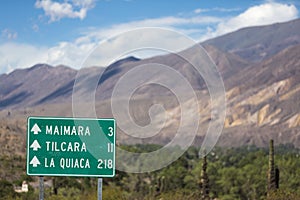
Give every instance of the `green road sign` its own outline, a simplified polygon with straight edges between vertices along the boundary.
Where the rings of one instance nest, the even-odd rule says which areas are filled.
[[[76,176],[99,177],[113,177],[115,174],[115,119],[100,119],[78,118],[66,118],[44,117],[28,117],[27,152],[27,175],[48,176]]]

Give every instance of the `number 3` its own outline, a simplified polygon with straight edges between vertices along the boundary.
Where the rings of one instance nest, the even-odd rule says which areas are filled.
[[[113,134],[113,127],[109,127],[108,129],[109,131],[108,136],[113,136],[114,132]]]

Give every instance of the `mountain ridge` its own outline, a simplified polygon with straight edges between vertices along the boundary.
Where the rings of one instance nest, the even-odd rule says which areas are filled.
[[[300,44],[300,37],[299,33],[300,25],[300,19],[296,19],[291,21],[262,26],[249,27],[243,28],[234,32],[226,34],[222,36],[208,40],[202,43],[205,45],[212,45],[224,51],[230,52],[238,55],[248,61],[261,61],[269,57],[274,55],[280,51],[290,46]]]
[[[267,145],[269,139],[273,138],[275,142],[290,143],[300,146],[300,44],[297,39],[292,44],[288,43],[278,47],[279,42],[274,40],[268,51],[268,56],[264,56],[257,60],[252,56],[245,58],[239,53],[244,50],[237,44],[241,51],[232,51],[232,48],[218,48],[220,42],[224,40],[224,36],[220,36],[213,42],[202,43],[204,47],[217,66],[224,81],[227,103],[227,113],[221,138],[218,144],[223,146],[254,145],[262,146]],[[32,115],[39,116],[47,115],[52,116],[72,116],[72,98],[73,86],[76,78],[82,81],[79,85],[79,91],[82,95],[91,93],[93,88],[85,88],[84,85],[94,81],[98,81],[98,87],[95,95],[96,101],[95,109],[99,117],[113,117],[110,99],[115,85],[125,74],[136,66],[149,65],[148,70],[152,67],[148,63],[157,63],[171,67],[187,79],[198,96],[200,106],[199,110],[194,109],[190,112],[199,112],[201,116],[200,125],[201,129],[197,135],[195,145],[200,145],[208,125],[213,119],[211,112],[208,90],[204,80],[198,74],[192,66],[175,54],[168,54],[145,59],[139,59],[132,57],[125,58],[115,62],[106,68],[94,67],[82,69],[79,76],[77,70],[62,65],[54,67],[46,64],[38,64],[28,69],[20,69],[7,74],[0,75],[0,117],[5,121],[12,119],[8,126],[20,133],[14,135],[14,140],[17,136],[23,138],[26,127],[25,118]],[[144,142],[165,144],[171,140],[179,126],[181,110],[176,95],[166,88],[155,85],[142,86],[134,93],[130,102],[132,118],[137,124],[146,125],[151,122],[148,111],[152,105],[161,104],[166,110],[168,118],[166,122],[166,127],[162,129],[159,135],[149,139],[136,140],[119,130],[118,140],[124,143]],[[265,35],[271,34],[273,28],[283,31],[285,27],[289,27],[294,24],[300,24],[300,19],[295,21],[259,27],[266,31]],[[169,77],[162,70],[149,78],[155,82]],[[259,43],[267,44],[258,37],[256,41],[247,41],[245,52],[249,51],[248,46]],[[182,86],[177,84],[175,79],[170,81],[183,95],[185,92]],[[159,114],[154,121],[156,126],[160,126],[163,118]],[[258,28],[248,28],[244,29],[242,35],[236,38],[244,37],[244,31],[249,31],[248,35]],[[282,35],[282,41],[287,41],[291,36],[291,32]],[[5,135],[6,125],[0,124],[0,133]],[[227,34],[225,38],[232,37],[242,32],[238,31],[233,33]],[[300,37],[300,26],[295,26],[298,30],[296,39]],[[198,56],[191,53],[188,57]],[[100,81],[98,75],[103,73]],[[187,49],[186,52],[192,52],[192,49]],[[254,51],[254,54],[260,53],[260,51]],[[184,104],[189,105],[189,100]],[[284,30],[289,32],[289,28]],[[141,75],[141,79],[146,78]]]

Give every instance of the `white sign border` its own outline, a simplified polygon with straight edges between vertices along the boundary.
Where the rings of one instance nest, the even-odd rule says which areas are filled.
[[[60,176],[79,177],[111,177],[111,178],[115,176],[115,170],[116,170],[115,166],[116,148],[115,150],[116,142],[116,120],[113,118],[86,118],[82,117],[78,118],[66,117],[56,117],[38,116],[31,116],[27,118],[27,140],[26,153],[27,151],[26,160],[26,174],[30,176]],[[30,162],[29,155],[30,147],[29,138],[31,134],[29,123],[31,119],[35,119],[60,120],[79,120],[104,121],[114,121],[114,142],[113,149],[114,153],[113,158],[113,174],[109,175],[82,174],[47,174],[35,173],[31,173],[29,172]]]

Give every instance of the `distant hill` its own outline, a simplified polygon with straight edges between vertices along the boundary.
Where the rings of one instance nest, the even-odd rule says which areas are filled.
[[[283,23],[278,23],[270,25],[244,28],[240,30],[206,41],[204,44],[212,45],[219,49],[224,51],[233,53],[248,61],[253,61],[258,62],[271,57],[287,47],[299,44],[300,42],[300,37],[299,33],[300,27],[300,18],[292,21]]]
[[[39,64],[27,69],[18,69],[7,75],[1,75],[0,83],[4,86],[0,93],[0,109],[29,107],[52,103],[65,103],[71,101],[73,89],[77,71],[67,66],[58,66],[54,67],[46,64]],[[82,85],[91,80],[98,78],[99,72],[103,72],[98,84],[102,86],[98,88],[96,96],[97,100],[102,100],[110,98],[113,88],[117,82],[123,75],[136,66],[152,63],[158,63],[163,65],[170,66],[185,76],[195,90],[200,90],[206,87],[204,81],[190,64],[175,54],[160,56],[142,60],[132,57],[127,58],[117,61],[106,68],[101,67],[83,68]],[[210,55],[216,62],[224,77],[231,76],[240,68],[243,68],[249,64],[234,54],[223,52],[211,46],[206,47]],[[143,95],[157,94],[162,93],[166,95],[170,94],[170,91],[166,91],[161,87],[146,87],[139,92]],[[165,73],[160,73],[152,77],[153,80],[162,80],[168,77]],[[180,88],[181,86],[177,85],[175,80],[173,85]],[[86,90],[87,93],[92,91]],[[148,69],[151,70],[151,65]],[[193,55],[188,56],[193,57]]]
[[[74,78],[76,74],[76,71],[68,67],[64,66],[53,67],[49,65],[45,64],[39,64],[27,69],[22,69],[16,70],[9,74],[1,77],[0,80],[1,89],[0,94],[0,109],[9,108],[14,108],[32,106],[39,104],[44,102],[47,96],[52,93],[56,91],[61,90],[61,95],[66,96],[64,97],[71,95]],[[63,98],[59,99],[54,100],[60,102],[64,102]]]

